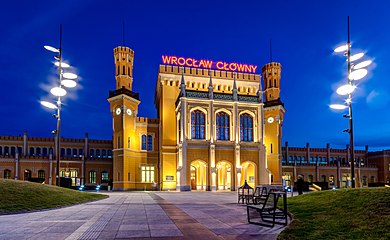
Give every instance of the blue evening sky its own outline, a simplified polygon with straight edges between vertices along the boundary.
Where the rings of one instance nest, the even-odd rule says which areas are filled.
[[[78,88],[65,97],[62,115],[62,137],[82,138],[87,131],[92,139],[112,139],[112,121],[107,100],[108,91],[115,88],[113,48],[122,44],[122,23],[125,22],[125,45],[135,50],[134,77],[133,90],[140,93],[141,100],[139,116],[156,117],[154,102],[155,83],[162,54],[253,64],[260,67],[270,61],[269,42],[272,38],[273,60],[282,63],[281,96],[287,110],[283,127],[283,142],[288,141],[290,146],[303,147],[307,141],[314,147],[325,147],[327,142],[333,147],[344,148],[349,141],[348,134],[341,131],[349,126],[347,120],[342,117],[343,113],[329,109],[328,104],[343,101],[334,93],[339,85],[346,83],[347,66],[344,57],[333,53],[333,48],[347,40],[347,15],[351,16],[351,29],[352,51],[363,50],[375,63],[369,69],[369,75],[359,82],[353,101],[354,111],[355,143],[358,148],[368,144],[371,149],[390,148],[390,80],[390,21],[389,17],[390,1],[336,1],[332,0],[306,1],[200,1],[101,1],[83,0],[51,1],[3,1],[0,10],[0,76],[1,83],[0,108],[0,135],[21,135],[26,128],[29,135],[47,137],[57,124],[49,110],[44,109],[39,103],[39,99],[50,98],[48,91],[56,79],[53,55],[44,49],[43,44],[59,46],[59,23],[63,24],[63,56],[76,70],[81,77]]]

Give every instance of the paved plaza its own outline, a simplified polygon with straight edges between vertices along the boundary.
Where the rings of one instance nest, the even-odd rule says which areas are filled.
[[[52,210],[20,214],[0,216],[0,239],[91,239],[203,239],[274,239],[285,227],[277,225],[273,228],[269,228],[256,225],[248,224],[245,205],[237,204],[237,192],[102,192],[109,195],[109,198],[93,202]]]

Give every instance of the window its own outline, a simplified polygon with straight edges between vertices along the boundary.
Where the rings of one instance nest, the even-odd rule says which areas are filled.
[[[77,157],[77,149],[72,149],[72,153],[73,157]]]
[[[43,148],[42,151],[42,156],[48,156],[48,149],[47,148]]]
[[[309,183],[312,183],[313,181],[313,175],[309,175],[308,178]]]
[[[66,157],[71,157],[72,153],[72,151],[69,147],[67,150],[66,148]]]
[[[243,141],[249,142],[253,141],[253,117],[246,113],[241,115],[240,116],[240,140]]]
[[[107,152],[108,158],[112,158],[112,150],[108,150]]]
[[[49,148],[49,154],[52,154],[53,156],[53,148],[51,148],[53,147]]]
[[[106,150],[104,148],[102,151],[102,157],[104,157],[105,159],[106,155]]]
[[[322,182],[326,182],[326,175],[322,175],[321,178]]]
[[[370,177],[370,182],[373,183],[375,182],[375,177],[373,176]]]
[[[100,154],[100,149],[96,149],[96,157],[100,158],[101,157]]]
[[[96,171],[90,171],[89,174],[89,183],[96,183]]]
[[[90,149],[90,157],[94,157],[95,155],[94,149]]]
[[[35,149],[32,147],[30,147],[30,156],[35,156]],[[7,150],[7,152],[8,152],[8,151]]]
[[[217,140],[228,140],[230,139],[229,134],[229,125],[230,121],[229,116],[228,114],[224,112],[221,112],[216,114],[216,130]]]
[[[153,143],[152,136],[153,135],[148,135],[147,144],[147,150],[152,150]]]
[[[61,155],[60,153],[61,157],[64,157],[65,153],[65,149],[63,148],[61,148]]]
[[[43,170],[39,170],[38,173],[38,178],[43,179],[44,181],[45,177],[45,171]]]
[[[4,148],[4,155],[7,155],[5,156],[9,155],[9,147],[7,146],[5,147]]]
[[[2,148],[0,145],[0,155],[3,155]]]
[[[6,179],[10,179],[11,177],[11,170],[7,169],[6,170],[5,168],[3,177]]]
[[[202,111],[198,110],[196,110],[191,112],[191,138],[194,139],[205,139],[205,115]]]
[[[143,166],[141,167],[142,175],[142,182],[154,182],[154,166]]]
[[[15,155],[16,151],[16,148],[15,147],[11,147],[11,156],[15,156],[16,154]]]
[[[146,135],[142,135],[142,144],[141,148],[142,150],[146,150]]]
[[[83,149],[79,149],[78,154],[79,152],[79,157],[82,157],[83,155]]]
[[[103,171],[102,173],[101,171],[101,182],[105,182],[109,181],[109,173],[107,171]]]

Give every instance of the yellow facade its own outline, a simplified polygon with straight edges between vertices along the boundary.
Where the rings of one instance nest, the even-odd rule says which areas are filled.
[[[113,50],[116,70],[116,90],[111,92],[108,99],[113,119],[113,146],[113,184],[115,190],[126,190],[139,189],[146,185],[149,188],[184,191],[195,190],[235,190],[246,181],[253,186],[258,184],[281,183],[281,131],[284,109],[279,97],[279,89],[281,68],[279,63],[268,64],[262,69],[267,81],[272,78],[276,84],[270,86],[266,83],[264,93],[271,95],[263,103],[263,92],[260,74],[236,73],[234,72],[164,65],[160,65],[156,85],[155,100],[158,116],[154,125],[147,120],[141,125],[137,117],[139,98],[137,93],[132,92],[132,71],[134,52],[126,47],[118,47]],[[140,138],[143,134],[153,134],[154,150],[141,150]],[[152,182],[141,177],[144,165],[154,166],[155,174]],[[202,126],[195,127],[194,113],[202,117]],[[274,124],[265,125],[264,119],[272,116],[278,119]],[[276,99],[278,104],[267,106],[267,102],[274,103]],[[244,120],[247,127],[240,126]],[[220,125],[219,121],[224,121],[224,126]],[[268,150],[268,145],[273,146]]]

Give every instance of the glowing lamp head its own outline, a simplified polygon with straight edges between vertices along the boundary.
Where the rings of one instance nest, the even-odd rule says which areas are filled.
[[[65,79],[61,81],[61,84],[66,87],[69,88],[73,88],[77,86],[77,85],[76,81],[68,79]]]
[[[336,110],[343,110],[347,108],[348,108],[348,106],[341,104],[332,104],[328,106],[331,107],[329,108]]]
[[[368,72],[366,69],[359,69],[357,70],[356,70],[350,73],[349,78],[351,80],[359,80],[366,76]]]
[[[64,62],[61,62],[61,67],[64,68],[69,68],[70,66],[70,65]],[[53,64],[58,67],[60,66],[58,65],[60,65],[58,61]]]
[[[59,97],[65,96],[67,93],[65,89],[59,87],[55,87],[50,90],[50,91],[54,96]]]
[[[352,93],[356,88],[357,87],[349,84],[347,84],[342,86],[341,86],[336,90],[337,94],[342,95],[347,95]]]
[[[46,101],[40,101],[41,105],[42,105],[50,109],[57,109],[57,106],[54,104],[50,102]]]
[[[56,53],[59,53],[60,51],[60,50],[51,46],[47,45],[45,45],[44,48],[49,51]]]
[[[76,74],[67,72],[65,73],[63,73],[63,77],[69,79],[76,79],[78,76]]]
[[[338,52],[343,52],[347,51],[348,47],[348,45],[346,44],[339,46],[338,47],[334,49],[334,52],[340,53]]]
[[[351,56],[350,57],[350,62],[356,61],[357,60],[363,57],[364,55],[364,53],[359,53],[355,54]]]
[[[371,60],[367,60],[362,62],[361,62],[355,65],[353,68],[355,70],[363,68],[369,66],[372,62]]]

